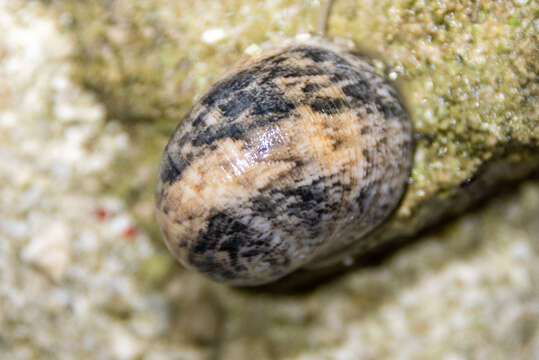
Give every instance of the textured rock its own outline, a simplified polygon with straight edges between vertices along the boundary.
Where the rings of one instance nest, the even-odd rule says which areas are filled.
[[[66,224],[60,221],[56,221],[40,231],[21,252],[21,258],[28,263],[38,266],[48,274],[53,280],[58,281],[63,279],[70,263],[70,251],[69,247],[70,241],[70,230]]]
[[[0,70],[0,172],[0,203],[0,354],[8,359],[182,358],[262,359],[499,358],[533,359],[539,357],[539,253],[538,242],[539,184],[536,179],[514,187],[511,193],[500,194],[499,183],[524,179],[538,165],[537,40],[537,1],[336,1],[329,28],[332,35],[350,36],[380,56],[377,65],[400,84],[418,135],[414,167],[402,205],[378,239],[384,243],[404,234],[415,242],[368,265],[352,267],[344,275],[303,292],[276,293],[266,289],[245,291],[217,284],[173,264],[153,225],[153,191],[158,162],[167,137],[195,98],[243,54],[313,28],[319,8],[316,1],[214,2],[122,1],[12,1],[0,3]],[[62,278],[55,283],[44,270],[21,260],[21,251],[56,218],[70,227],[70,262]],[[461,215],[457,220],[415,238],[416,232],[450,215]],[[477,198],[489,194],[485,208],[464,212]]]
[[[538,9],[536,1],[498,3],[485,1],[451,2],[362,1],[359,5],[356,1],[335,1],[329,29],[329,35],[354,39],[363,50],[379,58],[377,66],[397,82],[406,101],[416,132],[416,152],[408,189],[400,207],[391,221],[369,240],[327,259],[315,259],[316,264],[334,265],[348,255],[389,244],[402,237],[412,237],[423,229],[461,212],[489,194],[501,183],[527,177],[539,164],[537,59],[539,52],[533,13]],[[238,8],[236,2],[220,2],[219,6],[208,12],[204,1],[188,6],[156,0],[144,5],[136,5],[117,0],[106,7],[95,1],[82,4],[57,0],[54,7],[70,14],[65,28],[74,35],[78,49],[76,78],[94,91],[107,107],[109,115],[129,122],[139,119],[153,123],[152,129],[173,129],[194,99],[245,53],[253,53],[251,46],[260,42],[264,48],[280,43],[284,39],[312,29],[320,6],[293,2],[248,2]],[[219,39],[213,42],[213,33],[219,33]],[[134,98],[141,99],[132,105]]]

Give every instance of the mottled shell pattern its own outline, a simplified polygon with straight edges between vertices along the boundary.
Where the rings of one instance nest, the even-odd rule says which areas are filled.
[[[159,175],[156,198],[158,222],[169,249],[182,264],[205,274],[215,280],[237,285],[257,285],[271,282],[344,248],[352,242],[358,241],[385,219],[398,203],[404,190],[411,162],[412,129],[405,109],[396,90],[388,80],[378,74],[367,58],[325,41],[318,40],[302,43],[294,43],[243,62],[208,91],[193,107],[175,131],[164,152]]]

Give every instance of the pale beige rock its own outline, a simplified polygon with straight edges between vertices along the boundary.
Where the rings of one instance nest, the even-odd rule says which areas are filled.
[[[539,250],[538,243],[539,183],[514,184],[512,194],[492,193],[486,206],[471,212],[457,211],[459,219],[421,236],[416,242],[367,266],[353,265],[345,275],[320,284],[317,288],[283,294],[259,289],[249,292],[215,284],[173,265],[157,234],[148,235],[153,214],[132,217],[131,210],[152,201],[156,162],[168,132],[153,123],[127,122],[132,114],[156,114],[155,106],[174,102],[166,118],[176,120],[193,99],[249,46],[311,30],[318,14],[317,1],[243,1],[239,9],[237,0],[188,2],[163,0],[63,1],[0,0],[0,29],[31,34],[21,43],[18,37],[0,37],[0,189],[0,320],[0,359],[112,359],[122,354],[144,360],[269,359],[509,359],[526,360],[539,358]],[[529,35],[539,27],[533,17],[538,2],[451,1],[379,1],[336,0],[337,17],[330,21],[330,31],[369,40],[382,54],[399,81],[410,82],[413,118],[422,134],[410,191],[412,203],[432,201],[429,209],[455,206],[453,195],[460,182],[465,189],[477,179],[467,178],[480,163],[501,164],[508,159],[522,165],[519,143],[535,149],[537,102],[533,101],[534,81],[528,82],[537,40]],[[62,282],[56,283],[21,259],[21,252],[30,242],[39,217],[65,222],[73,233],[70,266]],[[61,156],[52,161],[47,150],[54,145],[61,149],[66,127],[90,125],[93,134],[81,144],[83,159],[96,158],[90,169],[74,170]],[[69,48],[80,40],[91,53],[78,54],[76,60],[41,50],[25,62],[27,49],[56,49],[55,41]],[[55,117],[55,101],[67,102],[68,109],[85,112],[89,103],[106,110],[100,119],[71,112],[66,123]],[[106,95],[97,99],[63,70],[75,65],[92,85],[105,83]],[[138,228],[135,238],[111,233],[112,222],[127,215]],[[199,41],[204,29],[222,27],[230,36],[213,45]],[[118,326],[126,334],[134,350],[113,352],[111,341]],[[424,214],[411,205],[402,210],[407,216],[400,231],[415,227]],[[110,28],[121,28],[120,46],[107,42]],[[470,24],[471,4],[479,4],[477,23]],[[38,34],[43,21],[53,24],[45,37]],[[503,157],[489,157],[494,150],[508,151]],[[189,333],[189,322],[198,321],[195,333]],[[502,173],[511,174],[510,168],[501,168]],[[504,136],[511,135],[511,147]]]
[[[71,234],[70,229],[66,223],[59,221],[55,221],[35,235],[27,246],[22,250],[21,254],[22,260],[43,270],[50,278],[57,282],[61,281],[64,277],[67,270],[70,264],[70,256]]]

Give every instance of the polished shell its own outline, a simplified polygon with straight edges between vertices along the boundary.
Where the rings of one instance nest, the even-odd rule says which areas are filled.
[[[158,222],[169,249],[186,267],[195,269],[216,280],[239,285],[256,285],[273,281],[317,259],[342,249],[352,241],[361,241],[361,237],[383,221],[399,201],[404,189],[411,161],[411,125],[395,88],[383,77],[377,74],[366,58],[329,45],[319,44],[293,44],[242,63],[222,80],[216,83],[194,106],[175,131],[163,154],[156,196]]]

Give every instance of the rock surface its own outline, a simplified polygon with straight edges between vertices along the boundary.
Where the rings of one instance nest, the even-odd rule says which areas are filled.
[[[229,66],[245,54],[297,34],[314,30],[320,2],[276,1],[171,2],[155,0],[139,3],[125,0],[80,2],[61,0],[46,1],[0,1],[0,78],[0,163],[0,263],[0,353],[8,359],[209,359],[361,359],[400,358],[404,359],[539,358],[539,252],[539,184],[536,179],[522,183],[511,192],[501,194],[501,183],[528,178],[539,164],[537,82],[539,22],[537,1],[367,1],[337,0],[329,26],[331,35],[352,38],[380,58],[376,64],[400,85],[417,132],[415,161],[406,196],[392,220],[373,239],[374,245],[404,238],[412,243],[373,264],[351,267],[345,274],[304,291],[274,293],[269,289],[242,290],[216,284],[174,265],[153,225],[153,187],[162,147],[172,129],[196,97]],[[461,217],[416,237],[417,232],[445,220],[449,215]],[[469,206],[487,196],[486,206],[464,213]]]
[[[537,83],[539,44],[537,37],[537,21],[533,16],[538,7],[535,1],[502,2],[474,1],[455,2],[361,1],[335,0],[329,30],[331,36],[354,39],[362,50],[378,58],[377,66],[398,84],[407,103],[416,132],[416,150],[409,188],[395,217],[370,240],[344,251],[346,255],[363,252],[403,237],[412,237],[420,231],[462,211],[491,192],[502,182],[525,177],[538,167],[539,128],[538,122]],[[70,13],[70,21],[64,28],[74,35],[78,48],[75,67],[76,80],[92,89],[106,106],[109,115],[130,123],[149,121],[154,129],[172,129],[195,99],[228,68],[259,44],[265,47],[313,29],[320,7],[317,2],[302,4],[294,1],[268,2],[245,2],[241,7],[234,1],[221,1],[218,7],[212,7],[203,1],[188,5],[157,0],[141,5],[119,0],[105,6],[97,2],[75,3],[58,0],[55,9]],[[329,266],[344,258],[340,254],[323,262]]]

